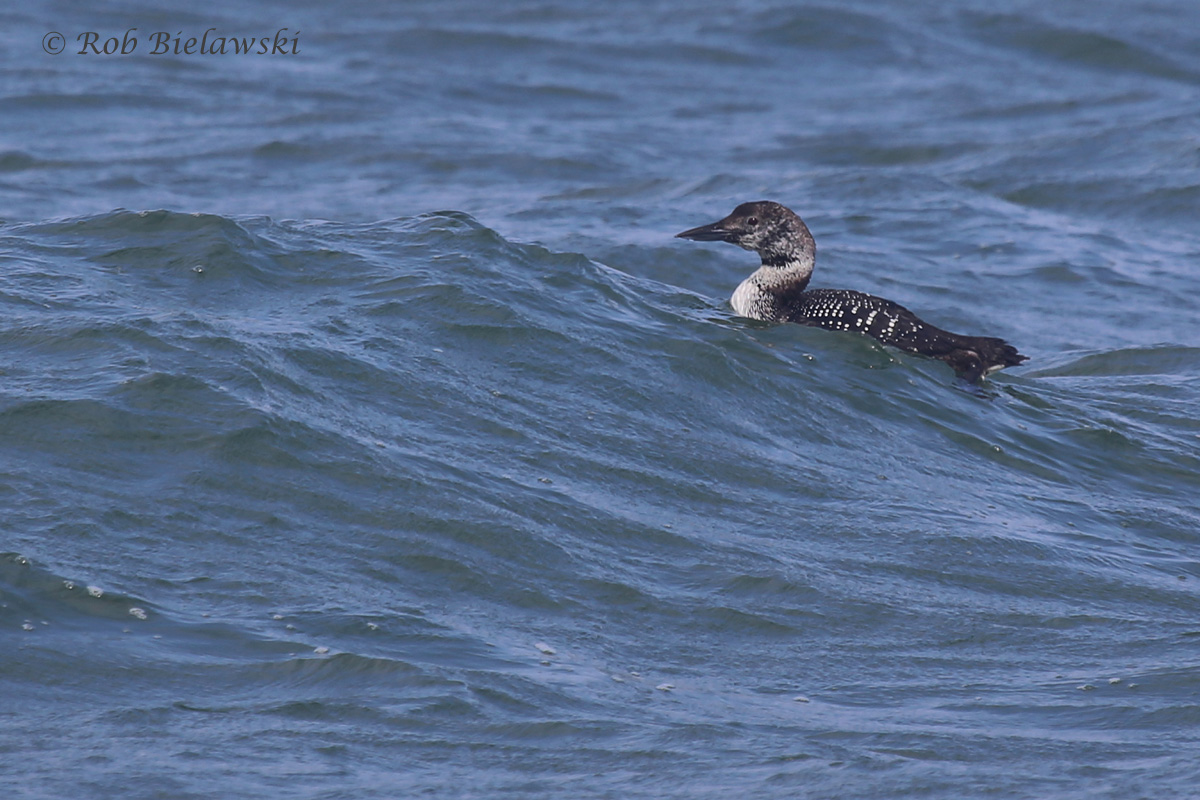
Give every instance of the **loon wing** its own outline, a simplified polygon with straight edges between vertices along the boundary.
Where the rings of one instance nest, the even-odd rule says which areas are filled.
[[[926,355],[940,355],[954,348],[945,337],[954,335],[926,323],[906,308],[890,300],[851,290],[818,289],[803,292],[790,310],[787,321],[834,330],[862,332],[884,343],[901,349]]]
[[[787,321],[839,331],[855,331],[869,335],[882,343],[906,351],[940,359],[952,366],[959,375],[969,381],[976,381],[997,369],[1019,364],[1027,358],[999,338],[965,336],[949,332],[923,321],[908,309],[890,300],[851,290],[817,289],[803,292],[792,302]]]

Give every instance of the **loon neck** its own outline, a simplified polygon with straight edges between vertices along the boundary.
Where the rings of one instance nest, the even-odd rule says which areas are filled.
[[[791,291],[803,291],[811,278],[814,266],[814,259],[810,254],[771,255],[763,254],[761,266],[750,278],[765,288],[785,288]]]
[[[811,256],[803,257],[769,261],[765,257],[762,265],[737,287],[731,298],[731,304],[737,314],[745,317],[769,321],[776,321],[786,318],[786,313],[797,296],[804,291],[811,277],[814,262]]]

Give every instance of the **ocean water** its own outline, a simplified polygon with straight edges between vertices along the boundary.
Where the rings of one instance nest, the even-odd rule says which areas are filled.
[[[0,785],[6,798],[1070,798],[1200,798],[1200,24],[1192,0],[1025,2],[575,2],[215,3],[199,8],[133,2],[43,3],[0,11]],[[864,337],[736,318],[726,300],[756,259],[734,247],[671,238],[750,199],[778,199],[805,217],[819,244],[815,284],[889,296],[946,329],[1006,337],[1031,359],[976,388],[960,384],[943,364],[889,350]],[[153,54],[155,33],[181,45],[208,36],[287,38],[296,52]],[[128,54],[77,53],[86,33],[139,44]]]

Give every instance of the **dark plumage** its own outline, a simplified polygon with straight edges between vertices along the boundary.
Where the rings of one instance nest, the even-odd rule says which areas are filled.
[[[742,204],[723,220],[676,234],[679,239],[728,242],[758,253],[762,261],[760,268],[737,287],[730,301],[735,311],[744,317],[775,322],[791,322],[833,330],[862,332],[898,349],[943,360],[963,379],[976,382],[995,370],[1025,362],[1028,358],[999,338],[958,335],[933,326],[895,302],[852,290],[807,289],[815,262],[816,245],[804,222],[791,210],[775,202],[764,201]]]

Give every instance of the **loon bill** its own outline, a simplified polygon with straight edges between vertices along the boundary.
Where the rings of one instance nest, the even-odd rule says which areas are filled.
[[[895,302],[852,290],[807,289],[815,264],[816,245],[810,231],[798,215],[778,202],[760,201],[741,204],[725,219],[678,233],[675,238],[728,242],[759,254],[762,266],[738,286],[731,297],[732,308],[741,316],[771,322],[790,322],[832,330],[862,332],[898,349],[946,361],[962,379],[975,382],[1004,367],[1019,365],[1028,358],[1000,338],[959,335],[933,326]]]

